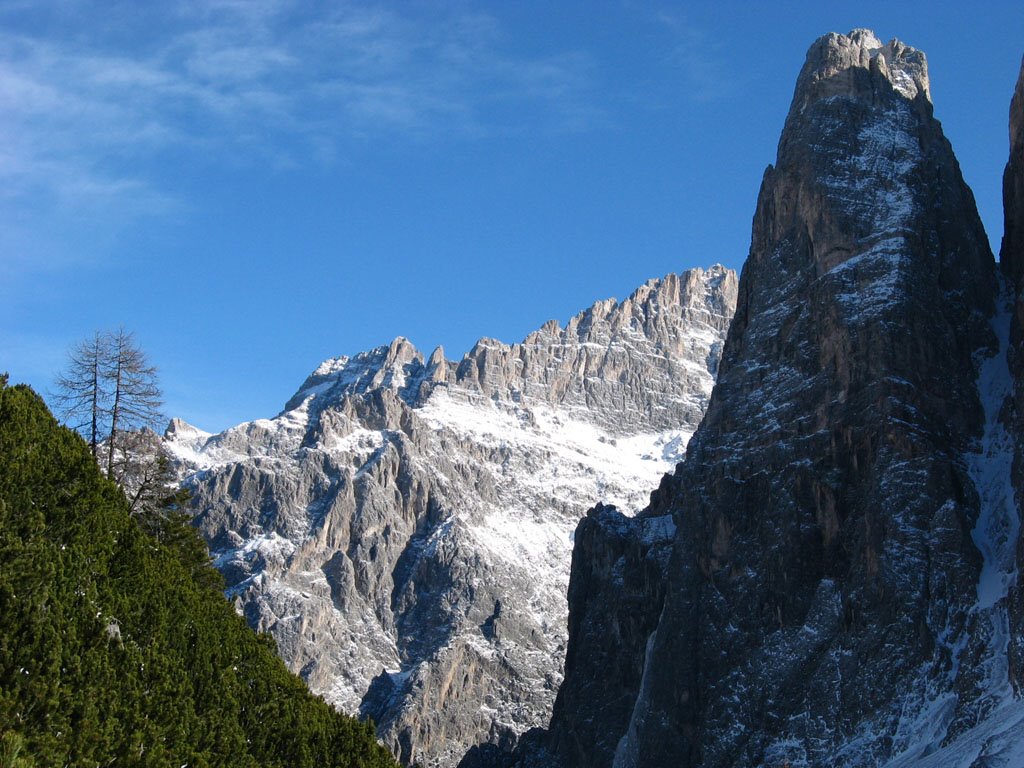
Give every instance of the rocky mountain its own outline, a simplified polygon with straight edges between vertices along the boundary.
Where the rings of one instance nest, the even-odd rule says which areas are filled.
[[[282,657],[312,688],[342,709],[374,717],[382,739],[406,762],[454,766],[473,745],[510,748],[527,729],[547,724],[561,679],[566,642],[566,598],[573,531],[589,506],[602,499],[631,510],[645,505],[650,488],[679,461],[706,408],[736,300],[737,277],[724,267],[713,267],[649,281],[625,301],[600,301],[562,326],[552,321],[515,346],[483,338],[459,361],[448,361],[440,348],[426,358],[404,339],[359,355],[328,360],[312,373],[276,418],[248,422],[213,436],[175,420],[164,440],[193,494],[195,519],[238,606],[253,627],[273,634]],[[639,528],[666,543],[671,522]]]
[[[1024,61],[1010,107],[1010,156],[1003,177],[1004,217],[1004,233],[1001,246],[1000,263],[1014,294],[1013,314],[1011,323],[1009,365],[1013,375],[1014,387],[1014,405],[1011,416],[1018,441],[1013,463],[1013,488],[1018,499],[1024,498],[1024,441],[1019,438],[1024,435]],[[1016,583],[1011,586],[1011,604],[1010,609],[1011,631],[1010,652],[1015,690],[1019,693],[1024,687],[1024,589]],[[1016,557],[1018,574],[1024,561],[1024,543],[1018,542]]]
[[[1019,702],[1023,600],[1018,588],[1021,466],[1021,375],[1022,189],[1022,99],[1020,82],[1011,113],[1012,156],[1006,173],[1007,228],[1002,257],[1010,288],[1004,289],[973,201],[931,104],[925,56],[896,40],[885,45],[866,29],[820,38],[808,52],[779,144],[777,161],[765,173],[754,218],[751,249],[740,282],[738,304],[706,415],[677,473],[664,481],[647,509],[631,520],[599,507],[578,527],[573,558],[566,672],[549,730],[505,763],[584,766],[1016,766],[1024,762],[1024,706]],[[650,531],[673,532],[668,545]]]

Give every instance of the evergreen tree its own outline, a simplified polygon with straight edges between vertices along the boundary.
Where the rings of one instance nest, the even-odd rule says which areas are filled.
[[[308,692],[303,682],[285,669],[270,637],[255,634],[224,598],[220,576],[209,564],[206,548],[184,514],[172,511],[145,528],[130,515],[124,492],[101,472],[88,444],[77,434],[56,424],[39,398],[27,386],[9,387],[0,376],[0,617],[0,766],[63,765],[194,766],[256,768],[396,768],[388,752],[375,742],[373,726],[345,717]]]
[[[36,764],[27,753],[24,738],[15,732],[6,732],[0,739],[0,768],[32,768]]]

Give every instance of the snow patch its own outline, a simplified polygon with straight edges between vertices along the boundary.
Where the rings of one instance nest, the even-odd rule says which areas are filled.
[[[963,458],[979,496],[980,507],[972,538],[982,557],[976,600],[969,610],[979,626],[989,625],[985,643],[968,670],[961,662],[969,640],[967,633],[947,626],[937,639],[947,650],[952,664],[945,680],[933,681],[924,669],[920,678],[933,694],[908,695],[908,702],[916,698],[917,705],[905,709],[894,738],[894,751],[900,753],[885,768],[967,767],[980,765],[1013,768],[1024,765],[1024,704],[1014,698],[1008,667],[1009,620],[1005,598],[1017,579],[1015,556],[1020,524],[1011,477],[1014,449],[1013,439],[1000,418],[1005,404],[1012,393],[1013,382],[1007,362],[1011,308],[1009,294],[1003,286],[991,326],[999,345],[994,355],[988,348],[979,351],[977,387],[985,418],[982,436]],[[978,674],[979,699],[971,705],[980,715],[980,723],[943,747],[960,701],[952,686],[962,673]]]
[[[992,608],[1005,597],[1017,578],[1015,556],[1020,523],[1011,476],[1014,451],[1013,439],[1000,418],[1003,407],[1012,394],[1013,383],[1007,360],[1011,312],[1005,292],[998,303],[998,311],[992,325],[999,344],[998,353],[981,361],[977,388],[986,414],[984,430],[977,450],[966,456],[970,474],[981,499],[980,514],[971,536],[983,557],[983,566],[978,585],[978,609]]]

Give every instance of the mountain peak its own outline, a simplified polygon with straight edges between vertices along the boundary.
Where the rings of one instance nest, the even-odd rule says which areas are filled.
[[[164,432],[164,437],[168,439],[187,439],[199,437],[205,438],[210,437],[210,433],[204,431],[180,418],[171,418]]]
[[[832,33],[822,36],[812,44],[797,83],[792,109],[803,111],[811,102],[838,97],[871,102],[886,90],[894,91],[910,101],[920,96],[930,104],[930,88],[925,53],[894,39],[884,45],[870,29],[854,29],[847,35]]]
[[[813,42],[797,81],[793,101],[780,140],[776,165],[768,172],[755,219],[755,237],[778,243],[783,231],[803,242],[814,260],[808,265],[821,277],[831,272],[845,308],[866,318],[899,304],[904,293],[893,288],[914,279],[913,274],[939,266],[933,260],[940,250],[915,246],[917,235],[938,208],[968,212],[969,226],[957,235],[968,236],[962,248],[943,248],[943,272],[959,272],[970,262],[968,284],[989,273],[986,240],[970,193],[929,100],[927,67],[924,54],[895,39],[883,45],[873,33],[856,29],[848,35],[828,34]],[[755,243],[751,256],[777,260],[777,255]],[[905,256],[912,250],[924,261],[919,264]],[[766,275],[776,274],[776,267],[768,268]],[[940,176],[925,182],[938,169]]]
[[[408,339],[398,335],[390,343],[350,357],[344,355],[326,360],[320,364],[285,405],[284,411],[292,410],[311,395],[326,395],[324,401],[338,400],[347,395],[363,393],[378,388],[390,389],[398,392],[415,391],[424,368],[424,357]]]
[[[996,343],[991,324],[997,290],[991,253],[971,194],[929,102],[925,55],[895,40],[884,45],[866,29],[827,35],[812,44],[799,78],[774,165],[765,175],[754,218],[751,247],[739,285],[739,300],[707,411],[676,474],[664,483],[647,514],[672,513],[677,527],[657,628],[637,634],[620,669],[631,673],[643,659],[633,710],[598,724],[621,738],[569,765],[674,765],[713,768],[766,765],[878,765],[913,748],[925,721],[942,738],[957,736],[986,709],[999,651],[981,630],[968,638],[969,623],[989,621],[977,602],[983,552],[997,552],[984,566],[996,573],[1006,558],[973,521],[1009,519],[999,501],[980,480],[987,459],[1008,468],[1010,457],[975,451],[983,424],[994,425],[1003,403],[995,389],[978,381],[978,360],[991,360]],[[957,643],[984,663],[958,665],[947,649]],[[567,676],[563,702],[594,695]],[[949,703],[938,718],[933,691]],[[568,758],[577,743],[557,742]],[[602,603],[599,610],[614,616],[615,606]]]
[[[380,738],[408,763],[452,768],[476,742],[511,744],[526,730],[547,721],[561,676],[566,634],[566,596],[573,531],[591,503],[602,498],[626,510],[644,506],[652,486],[679,461],[707,403],[736,300],[736,273],[715,267],[676,274],[645,284],[622,302],[607,298],[561,324],[552,321],[517,345],[483,337],[465,355],[449,360],[440,346],[425,359],[403,336],[364,353],[327,360],[313,371],[278,417],[249,422],[207,439],[170,439],[168,448],[192,489],[197,523],[212,548],[233,597],[250,623],[273,634],[287,663],[332,704],[374,717]],[[662,522],[640,527],[651,543],[671,527]]]
[[[1004,233],[1002,241],[1000,259],[1003,272],[1009,276],[1018,291],[1024,281],[1024,59],[1021,66],[1009,112],[1010,153],[1003,179],[1004,213]]]

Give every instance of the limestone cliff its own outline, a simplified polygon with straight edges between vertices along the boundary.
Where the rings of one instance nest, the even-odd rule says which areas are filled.
[[[1024,498],[1024,61],[1011,103],[1009,125],[1010,153],[1003,177],[1004,231],[1001,248],[1000,263],[1012,291],[1013,311],[1009,360],[1014,379],[1014,407],[1008,418],[1012,421],[1018,442],[1013,469],[1013,487],[1019,500]],[[1015,584],[1012,591],[1010,648],[1015,685],[1019,693],[1024,687],[1024,590]],[[1024,562],[1024,546],[1019,546],[1016,555],[1018,574]]]
[[[1009,699],[1006,593],[1013,573],[1013,498],[1006,494],[1013,444],[1000,417],[1010,388],[1005,356],[1007,317],[1001,308],[995,265],[970,192],[932,110],[925,56],[895,40],[884,45],[865,29],[819,39],[809,50],[779,144],[777,163],[765,172],[754,219],[751,249],[740,282],[738,305],[707,414],[675,476],[662,485],[651,512],[669,510],[676,526],[661,617],[648,639],[642,678],[613,758],[590,759],[563,748],[567,764],[582,766],[868,766],[897,758],[911,762],[952,742]],[[562,690],[581,684],[570,674]]]
[[[404,761],[453,766],[473,744],[510,747],[530,728],[547,724],[562,675],[566,638],[566,593],[574,527],[590,506],[603,498],[626,509],[641,508],[657,479],[676,464],[703,415],[736,299],[736,273],[714,266],[650,281],[625,300],[598,302],[562,327],[553,321],[514,346],[483,338],[461,361],[448,361],[440,348],[427,359],[404,338],[365,354],[328,360],[309,376],[279,416],[208,435],[177,422],[167,440],[193,492],[196,523],[210,543],[233,598],[254,627],[272,634],[284,659],[317,692],[347,711],[373,715],[383,739]]]

